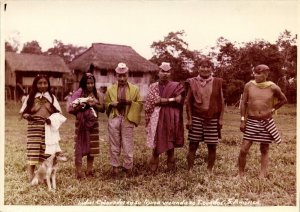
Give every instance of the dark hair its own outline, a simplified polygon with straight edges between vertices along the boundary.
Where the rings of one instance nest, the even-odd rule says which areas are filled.
[[[213,63],[208,59],[204,59],[199,62],[199,66],[207,66],[213,68]]]
[[[93,93],[97,100],[98,98],[99,100],[96,87],[96,80],[94,76],[95,75],[90,74],[92,73],[87,72],[85,73],[84,73],[79,83],[79,87],[82,88],[83,92],[83,94],[84,96],[87,92],[87,80],[89,79],[93,79],[94,83]]]
[[[53,95],[51,91],[50,81],[49,80],[48,76],[44,75],[37,75],[34,79],[32,85],[31,91],[29,92],[29,96],[27,101],[27,105],[23,112],[23,114],[26,113],[30,113],[30,109],[32,108],[34,101],[35,96],[38,91],[37,84],[39,80],[45,78],[48,84],[47,92],[48,91],[52,99],[51,103],[53,106],[54,99]]]
[[[261,65],[257,65],[253,70],[254,71],[259,71],[257,70],[266,71],[270,71],[270,70],[268,66],[264,64],[259,64]]]

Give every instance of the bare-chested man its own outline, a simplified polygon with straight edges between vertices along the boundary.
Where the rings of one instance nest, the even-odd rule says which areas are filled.
[[[283,105],[287,103],[287,99],[278,86],[270,81],[266,81],[270,70],[268,66],[264,65],[259,65],[255,67],[253,74],[255,79],[246,84],[244,90],[241,105],[241,122],[240,129],[244,134],[243,143],[242,143],[238,161],[239,165],[239,176],[243,178],[246,162],[246,157],[253,142],[257,142],[260,143],[261,159],[261,168],[259,178],[264,178],[267,174],[268,160],[269,144],[275,141],[275,143],[280,143],[281,139],[274,122],[272,118],[272,114]],[[277,99],[277,104],[275,101]]]

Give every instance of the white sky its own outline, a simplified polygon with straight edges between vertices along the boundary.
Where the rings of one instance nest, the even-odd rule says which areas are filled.
[[[34,40],[38,41],[44,52],[53,45],[54,38],[60,40],[65,44],[70,43],[76,45],[90,47],[91,43],[106,43],[127,45],[131,46],[140,54],[149,60],[152,55],[150,45],[155,41],[161,40],[171,31],[185,30],[186,35],[184,39],[189,45],[189,50],[202,50],[215,45],[218,38],[222,36],[231,41],[244,42],[253,41],[257,38],[272,42],[276,41],[280,33],[286,29],[295,34],[297,33],[297,11],[299,3],[295,0],[291,1],[281,0],[240,1],[216,0],[212,1],[198,0],[167,0],[163,1],[153,0],[147,0],[87,1],[24,1],[10,1],[3,2],[7,4],[6,11],[2,13],[4,40],[15,36],[20,42],[22,47],[23,43]]]

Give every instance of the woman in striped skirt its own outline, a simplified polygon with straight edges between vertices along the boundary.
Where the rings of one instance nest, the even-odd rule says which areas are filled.
[[[80,81],[79,89],[75,91],[71,98],[71,102],[69,106],[69,113],[76,115],[75,130],[75,156],[76,178],[80,180],[86,177],[82,170],[82,160],[83,156],[87,156],[87,167],[86,176],[93,176],[92,169],[93,168],[94,156],[99,155],[99,133],[98,112],[104,112],[104,102],[103,98],[101,94],[97,92],[95,85],[95,77],[90,73],[85,73]]]
[[[45,155],[45,123],[51,124],[50,118],[48,119],[50,115],[56,112],[61,112],[60,106],[55,96],[51,92],[50,88],[50,83],[48,77],[44,75],[38,75],[33,82],[31,91],[24,101],[20,111],[24,119],[28,120],[27,141],[27,158],[29,181],[33,180],[32,179],[34,174],[35,166],[40,163],[44,161],[49,155]]]

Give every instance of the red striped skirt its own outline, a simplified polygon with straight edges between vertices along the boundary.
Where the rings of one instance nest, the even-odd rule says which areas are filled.
[[[99,134],[99,122],[97,121],[96,123],[90,131],[90,146],[89,155],[92,156],[98,156],[100,152]],[[76,120],[75,125],[75,143],[77,138],[78,132],[79,122],[80,121]],[[84,156],[83,154],[82,156]]]
[[[34,120],[28,122],[27,137],[27,163],[30,165],[36,165],[42,162],[50,156],[46,154],[45,153],[45,128],[44,119],[39,117],[34,117]]]

